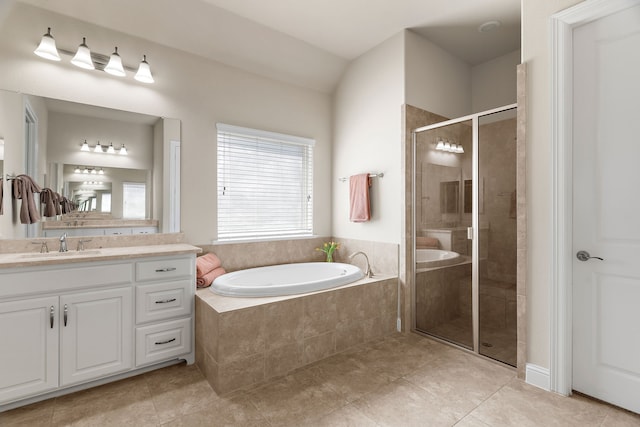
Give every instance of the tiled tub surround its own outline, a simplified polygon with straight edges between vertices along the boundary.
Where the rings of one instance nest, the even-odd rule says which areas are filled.
[[[196,362],[217,393],[222,394],[264,382],[268,379],[284,375],[298,368],[323,359],[359,344],[393,333],[396,329],[397,307],[397,276],[380,274],[371,279],[366,278],[348,285],[320,292],[282,297],[254,298],[238,298],[219,296],[207,289],[198,289],[196,297]]]
[[[227,272],[262,266],[281,264],[325,261],[325,254],[315,249],[321,247],[324,242],[335,241],[340,243],[340,248],[334,254],[334,260],[338,262],[351,263],[358,266],[364,271],[365,266],[363,257],[359,256],[350,261],[348,256],[360,250],[367,254],[374,274],[380,273],[398,275],[398,244],[384,243],[340,238],[328,236],[286,240],[246,242],[240,243],[219,243],[212,245],[198,245],[203,249],[203,253],[213,252],[221,259],[223,266]]]

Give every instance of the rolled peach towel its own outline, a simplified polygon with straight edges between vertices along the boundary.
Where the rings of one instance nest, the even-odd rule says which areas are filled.
[[[216,255],[212,253],[208,253],[196,259],[196,272],[197,277],[202,277],[206,274],[221,266],[222,265],[220,259]]]
[[[426,248],[438,249],[439,247],[439,241],[437,238],[431,237],[416,237],[416,248],[421,249],[428,249]]]
[[[218,267],[213,270],[207,273],[202,276],[198,276],[196,280],[196,285],[198,288],[202,288],[210,286],[215,279],[220,276],[226,273],[223,267]]]

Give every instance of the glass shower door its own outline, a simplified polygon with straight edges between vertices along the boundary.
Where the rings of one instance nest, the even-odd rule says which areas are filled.
[[[516,246],[517,240],[516,215],[516,108],[501,112],[482,116],[478,119],[479,205],[478,209],[479,221],[478,239],[479,257],[479,353],[516,367],[517,320],[516,279]]]
[[[472,279],[472,241],[467,239],[467,227],[471,227],[472,213],[473,161],[472,120],[463,120],[416,134],[414,189],[415,211],[414,222],[416,249],[415,300],[416,330],[473,350]]]

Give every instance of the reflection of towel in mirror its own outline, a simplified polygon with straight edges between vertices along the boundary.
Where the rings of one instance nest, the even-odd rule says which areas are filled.
[[[22,174],[17,176],[14,180],[13,185],[13,198],[22,200],[20,215],[20,220],[22,224],[31,224],[37,222],[40,218],[34,197],[34,193],[39,193],[41,190],[40,186],[30,177],[27,175]]]
[[[431,237],[423,237],[420,236],[416,237],[416,248],[419,249],[438,249],[439,247],[439,241],[437,238]]]
[[[1,177],[0,180],[0,215],[4,214],[3,213],[3,191],[4,181]]]
[[[364,174],[354,175],[349,178],[349,187],[350,191],[349,195],[350,199],[350,213],[349,218],[351,222],[365,222],[370,220],[370,197],[369,193],[370,181],[369,174],[365,173]]]
[[[62,214],[66,214],[72,212],[73,208],[72,202],[66,197],[62,197],[60,203],[61,212]]]
[[[43,188],[40,193],[40,202],[45,205],[43,213],[44,217],[54,217],[59,214],[60,206],[60,202],[58,198],[58,194],[49,188]]]

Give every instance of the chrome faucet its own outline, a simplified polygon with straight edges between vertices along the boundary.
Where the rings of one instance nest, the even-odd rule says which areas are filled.
[[[365,252],[359,251],[350,255],[349,258],[351,261],[355,256],[359,255],[363,255],[366,261],[366,268],[364,273],[366,277],[371,278],[373,277],[373,273],[370,267],[370,265],[368,257]]]
[[[59,252],[66,252],[68,251],[67,247],[67,243],[66,239],[67,237],[67,233],[63,233],[60,237],[59,239],[60,243]]]

